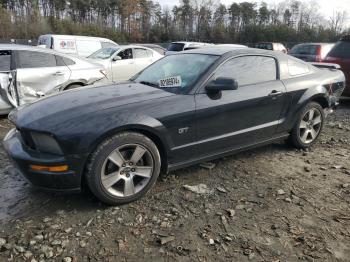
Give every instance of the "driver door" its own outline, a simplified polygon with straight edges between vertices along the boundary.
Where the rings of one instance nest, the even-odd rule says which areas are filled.
[[[113,80],[113,82],[121,82],[129,80],[130,78],[136,74],[136,69],[135,60],[133,54],[132,48],[128,48],[118,52],[113,58],[111,64]]]
[[[199,156],[205,155],[216,154],[251,145],[270,139],[275,135],[280,121],[282,110],[286,103],[286,91],[283,83],[279,80],[277,66],[277,62],[273,57],[255,56],[244,56],[242,57],[234,58],[222,64],[217,70],[211,80],[213,80],[219,77],[234,78],[238,83],[238,89],[222,91],[215,95],[211,95],[203,88],[200,93],[195,95],[196,105],[197,141]]]

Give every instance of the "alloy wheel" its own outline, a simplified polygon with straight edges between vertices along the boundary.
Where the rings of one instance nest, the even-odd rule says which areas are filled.
[[[305,144],[311,144],[318,136],[322,127],[322,115],[320,111],[316,108],[312,108],[306,112],[303,117],[301,121],[299,127],[300,131],[299,133],[301,142]]]
[[[152,176],[154,167],[154,161],[152,155],[148,149],[143,146],[136,144],[126,144],[128,145],[123,145],[111,152],[104,162],[101,172],[101,180],[103,188],[115,197],[129,197],[134,195],[141,191],[149,182]]]

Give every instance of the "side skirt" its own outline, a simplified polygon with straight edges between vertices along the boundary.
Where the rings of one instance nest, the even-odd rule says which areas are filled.
[[[267,140],[260,142],[256,144],[252,144],[247,146],[236,148],[226,151],[214,155],[204,156],[206,157],[192,159],[188,161],[174,164],[169,164],[167,169],[167,173],[171,172],[172,171],[190,166],[201,163],[203,162],[221,158],[226,156],[235,154],[240,152],[270,144],[275,142],[279,142],[289,137],[289,133],[285,134],[282,134]]]

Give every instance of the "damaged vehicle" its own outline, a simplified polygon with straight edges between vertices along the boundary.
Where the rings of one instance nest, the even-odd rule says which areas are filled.
[[[229,155],[242,150],[284,140],[298,148],[308,148],[316,141],[322,130],[326,116],[336,107],[345,85],[345,77],[336,65],[328,64],[315,66],[279,52],[247,48],[236,49],[215,47],[187,51],[167,56],[146,68],[127,83],[75,90],[43,99],[14,111],[8,116],[16,128],[9,132],[4,140],[4,147],[24,175],[36,186],[49,189],[75,191],[87,185],[100,200],[109,204],[127,203],[140,198],[152,188],[161,172],[166,172]]]
[[[102,65],[92,63],[83,59],[58,53],[53,51],[36,48],[28,46],[12,45],[0,45],[0,114],[7,114],[14,108],[34,101],[39,98],[65,90],[79,87],[105,81],[106,79],[106,73]]]

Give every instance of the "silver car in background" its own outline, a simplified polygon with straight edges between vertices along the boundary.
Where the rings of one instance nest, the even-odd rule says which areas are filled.
[[[48,50],[28,46],[12,45],[0,45],[0,114],[7,114],[15,107],[32,102],[41,97],[65,90],[92,84],[99,82],[103,83],[107,82],[105,68],[101,65],[96,63],[92,63],[82,58],[71,56]]]

